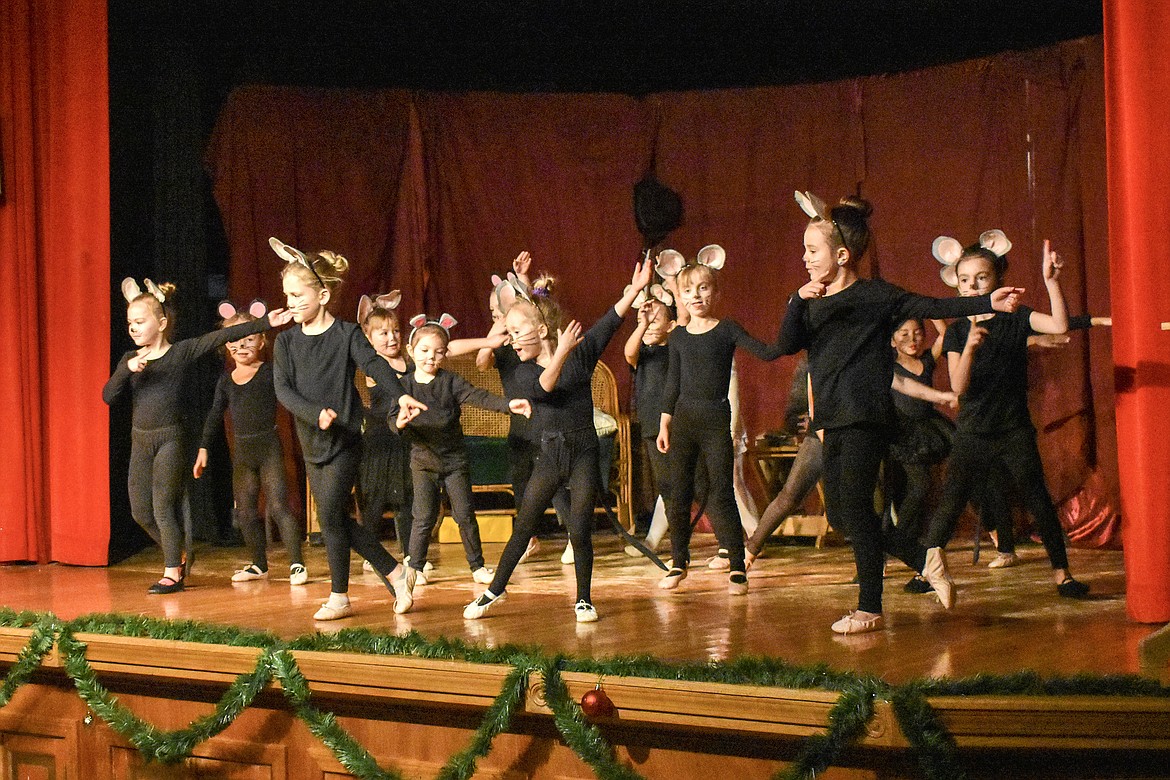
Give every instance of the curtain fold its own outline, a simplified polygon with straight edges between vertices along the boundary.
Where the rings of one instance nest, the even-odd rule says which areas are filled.
[[[11,413],[0,434],[0,561],[60,562],[85,565],[106,564],[109,534],[108,417],[99,392],[108,372],[110,313],[106,304],[109,279],[109,180],[106,6],[102,0],[11,0],[0,11],[0,151],[3,155],[4,192],[0,207],[0,284],[9,296],[10,313],[0,320],[0,405]]]
[[[1163,115],[1170,98],[1170,61],[1159,55],[1170,32],[1170,5],[1107,0],[1104,5],[1106,120],[1110,245],[1115,338],[1114,360],[1117,388],[1117,437],[1121,444],[1118,459],[1123,507],[1128,613],[1141,622],[1170,622],[1170,449],[1170,440],[1159,425],[1170,402],[1170,334],[1160,330],[1160,323],[1170,319],[1170,295],[1162,281],[1164,247],[1170,219],[1170,181],[1166,169],[1170,146]]]

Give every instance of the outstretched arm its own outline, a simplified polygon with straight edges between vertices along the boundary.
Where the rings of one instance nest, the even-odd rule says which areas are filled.
[[[953,392],[944,392],[933,387],[895,373],[891,386],[893,390],[909,397],[930,402],[954,407],[957,406],[957,395]]]
[[[1051,250],[1050,243],[1046,238],[1043,248],[1042,271],[1046,288],[1048,292],[1051,309],[1051,315],[1035,311],[1030,314],[1029,324],[1032,330],[1038,333],[1058,334],[1068,332],[1069,320],[1063,294],[1059,282],[1059,276],[1063,263],[1058,254]]]
[[[455,357],[477,351],[477,366],[479,361],[479,354],[485,351],[490,355],[491,351],[507,342],[507,333],[493,333],[489,332],[488,336],[481,338],[453,339],[447,344],[447,357]]]

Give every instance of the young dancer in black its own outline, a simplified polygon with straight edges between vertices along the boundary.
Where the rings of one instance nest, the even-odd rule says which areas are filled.
[[[441,369],[450,342],[449,330],[455,319],[446,314],[436,322],[428,322],[422,314],[411,322],[410,351],[416,370],[402,378],[403,389],[427,405],[427,409],[411,419],[403,412],[396,421],[396,426],[411,443],[411,468],[414,485],[414,522],[409,547],[411,568],[416,570],[416,579],[425,567],[431,534],[439,515],[440,486],[446,490],[453,518],[460,530],[466,556],[474,581],[483,585],[492,582],[492,572],[485,567],[479,529],[474,512],[468,453],[460,420],[462,404],[468,404],[503,413],[511,412],[526,417],[531,415],[530,402],[522,399],[506,400],[472,384],[458,374]]]
[[[735,596],[748,593],[744,550],[744,534],[734,492],[734,444],[731,437],[731,404],[728,396],[736,347],[743,348],[762,360],[773,360],[781,354],[778,347],[764,344],[750,335],[734,320],[716,317],[715,306],[718,296],[718,270],[723,264],[723,250],[714,245],[701,249],[697,263],[682,268],[676,279],[680,305],[690,315],[686,326],[674,328],[669,338],[670,359],[657,444],[660,451],[669,454],[671,496],[667,496],[667,514],[670,528],[672,552],[671,567],[658,585],[672,591],[686,578],[690,557],[691,513],[696,470],[701,460],[707,472],[707,510],[720,548],[728,551],[729,569],[728,593]]]
[[[296,327],[284,331],[275,339],[274,378],[278,400],[293,414],[311,491],[316,502],[331,575],[331,594],[314,616],[316,620],[335,620],[353,614],[348,596],[350,548],[367,560],[395,595],[394,612],[401,614],[411,609],[413,581],[409,567],[399,564],[370,531],[349,517],[348,507],[360,460],[362,405],[354,380],[357,366],[376,381],[379,391],[398,398],[399,405],[413,415],[425,407],[403,392],[397,377],[386,361],[377,355],[356,323],[338,321],[326,308],[349,266],[345,258],[331,251],[305,254],[275,239],[270,239],[273,249],[288,262],[281,272],[283,289]]]
[[[272,311],[267,318],[215,331],[196,338],[171,343],[168,335],[175,319],[167,311],[166,301],[175,293],[174,284],[155,285],[146,279],[147,292],[142,292],[131,278],[122,282],[122,291],[128,302],[127,317],[129,333],[137,348],[124,354],[103,389],[103,400],[111,405],[128,391],[133,402],[130,463],[128,473],[128,486],[132,514],[135,520],[164,551],[164,576],[150,587],[149,593],[168,594],[184,590],[184,540],[178,516],[188,456],[183,439],[182,411],[185,405],[182,394],[186,369],[197,359],[223,345],[287,322],[291,315],[283,310]]]
[[[881,628],[883,553],[890,553],[927,577],[945,607],[953,606],[953,586],[939,549],[928,557],[926,549],[893,527],[886,534],[872,504],[880,465],[892,436],[895,417],[890,391],[894,360],[888,342],[893,325],[910,317],[946,318],[1014,308],[1021,290],[1007,287],[978,298],[936,299],[915,295],[883,281],[860,279],[856,268],[869,245],[869,204],[858,198],[847,198],[832,208],[806,194],[796,193],[811,221],[804,233],[804,264],[811,280],[790,297],[779,342],[784,353],[807,350],[815,404],[813,427],[824,432],[824,471],[826,510],[830,524],[849,537],[853,547],[860,589],[858,608],[832,625],[834,632],[852,634]]]
[[[948,356],[952,389],[961,396],[956,435],[940,504],[931,522],[926,544],[939,549],[948,542],[957,520],[977,484],[991,468],[1000,467],[1010,475],[1041,536],[1053,570],[1053,577],[1060,595],[1077,599],[1089,593],[1089,586],[1074,579],[1070,573],[1063,533],[1045,480],[1027,400],[1027,342],[1032,333],[1061,334],[1068,329],[1068,317],[1058,278],[1062,263],[1045,240],[1042,271],[1052,311],[1049,315],[1022,306],[1017,312],[959,320],[948,329],[944,347]],[[1003,241],[985,240],[963,249],[955,267],[960,298],[982,295],[1001,281],[1010,242],[997,231]]]
[[[539,517],[558,488],[564,485],[569,489],[571,504],[568,529],[575,556],[577,598],[574,610],[577,622],[594,622],[598,616],[590,598],[593,556],[591,532],[598,480],[599,444],[593,420],[591,380],[599,357],[615,334],[638,292],[650,282],[651,267],[639,263],[622,298],[582,337],[579,323],[571,322],[562,329],[556,328],[559,311],[546,296],[535,296],[533,301],[518,300],[507,312],[506,327],[520,362],[516,377],[522,396],[533,401],[533,433],[539,436],[540,449],[511,534],[488,590],[464,609],[464,618],[478,619],[504,597],[506,585],[526,549]]]
[[[234,583],[268,578],[267,541],[264,522],[259,512],[259,494],[263,487],[268,515],[275,519],[290,562],[290,585],[304,585],[308,580],[302,552],[303,528],[288,508],[282,446],[276,427],[276,399],[271,364],[261,359],[265,341],[263,334],[255,334],[227,344],[227,351],[233,362],[232,369],[223,373],[218,380],[212,405],[206,419],[193,472],[196,479],[200,478],[209,461],[210,448],[227,412],[231,413],[233,508],[234,520],[251,552],[251,562],[232,575]],[[257,302],[251,311],[237,312],[229,302],[219,304],[225,328],[265,316],[264,303]]]

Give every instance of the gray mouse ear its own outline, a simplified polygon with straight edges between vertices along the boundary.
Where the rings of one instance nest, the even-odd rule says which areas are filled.
[[[697,263],[704,265],[717,270],[723,268],[726,260],[726,252],[720,245],[714,244],[710,244],[700,249],[697,255]]]
[[[165,303],[166,297],[162,290],[149,279],[144,279],[144,284],[148,293],[149,293],[161,303]]]
[[[270,237],[269,242],[270,246],[276,254],[287,262],[308,265],[308,261],[306,255],[302,252],[294,247],[285,243],[274,237]]]
[[[652,284],[649,289],[652,296],[668,307],[674,305],[674,299],[670,291],[660,284]]]
[[[375,303],[380,307],[389,310],[394,310],[400,305],[402,298],[401,290],[392,290],[390,293],[376,296]]]
[[[980,234],[979,241],[980,246],[991,251],[998,257],[1003,257],[1010,251],[1012,244],[1003,231],[999,229],[991,229]]]
[[[373,307],[373,302],[369,296],[364,294],[360,297],[357,312],[357,322],[364,325],[365,321]]]
[[[685,259],[682,254],[675,250],[671,249],[666,249],[657,254],[655,268],[657,273],[663,278],[677,276],[685,264]]]
[[[819,217],[824,220],[830,220],[829,211],[824,201],[810,192],[806,191],[805,192],[795,191],[794,196],[796,201],[802,210],[810,219]]]
[[[121,284],[121,291],[127,303],[133,302],[141,293],[141,289],[135,280],[130,277],[125,277]]]

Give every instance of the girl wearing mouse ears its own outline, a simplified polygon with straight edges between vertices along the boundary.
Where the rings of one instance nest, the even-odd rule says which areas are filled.
[[[851,540],[860,588],[858,608],[834,623],[831,630],[844,634],[879,630],[882,626],[882,580],[885,554],[896,556],[927,579],[946,608],[953,606],[954,588],[939,548],[925,548],[894,527],[885,533],[872,503],[881,461],[885,456],[897,422],[890,390],[894,372],[894,357],[889,347],[891,324],[911,318],[950,318],[1015,309],[1022,289],[1005,287],[977,297],[937,299],[914,294],[879,279],[861,279],[857,267],[872,240],[868,220],[873,208],[861,197],[847,197],[831,208],[812,194],[797,192],[795,198],[810,219],[804,233],[804,266],[811,280],[790,296],[779,343],[785,354],[807,350],[815,408],[812,427],[824,434],[825,505],[829,522]]]
[[[178,504],[182,496],[187,457],[182,420],[186,401],[183,397],[185,372],[195,360],[222,346],[287,322],[291,316],[283,309],[271,312],[264,318],[172,343],[169,336],[175,322],[170,304],[176,289],[173,284],[156,285],[147,278],[143,292],[134,279],[126,278],[120,287],[127,302],[128,332],[136,348],[124,354],[103,389],[103,400],[110,405],[129,392],[133,406],[128,487],[132,514],[136,522],[162,547],[164,555],[164,575],[148,589],[151,594],[170,594],[184,590],[187,570],[192,562],[184,552],[184,536],[180,525]]]

